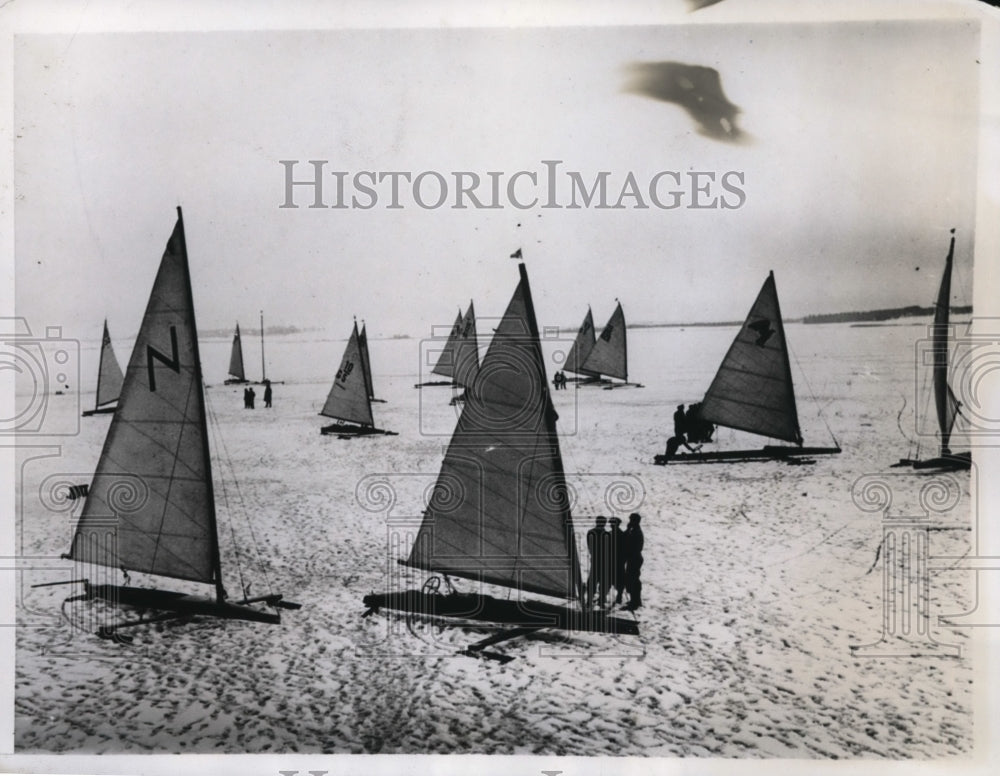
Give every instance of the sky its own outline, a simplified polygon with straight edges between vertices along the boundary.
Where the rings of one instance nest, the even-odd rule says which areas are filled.
[[[14,39],[15,311],[36,328],[61,324],[65,336],[96,340],[104,317],[117,337],[136,332],[178,204],[183,206],[198,320],[201,330],[254,326],[262,308],[269,324],[345,332],[353,316],[366,319],[372,336],[425,335],[474,298],[479,315],[501,315],[518,278],[510,253],[522,248],[542,325],[576,326],[590,304],[600,326],[620,299],[629,322],[742,320],[768,271],[774,269],[784,316],[933,303],[952,226],[958,229],[953,303],[971,304],[979,104],[979,28],[974,20],[777,24],[701,24],[594,27],[22,35]],[[715,69],[727,100],[738,107],[736,140],[705,132],[686,108],[629,89],[635,65],[664,62]],[[420,194],[433,205],[440,173],[450,188],[443,207],[420,207],[403,180],[398,208],[389,208],[389,179],[378,185],[375,207],[313,208],[310,189],[294,188],[294,208],[286,208],[285,161],[293,161],[296,181],[313,176],[308,160],[324,160],[324,204],[336,203],[336,172],[344,173],[346,199],[370,200],[353,185],[356,172],[425,174]],[[611,205],[632,176],[648,209],[626,196],[622,208],[545,208],[547,161],[557,172],[560,204],[569,204],[570,172],[589,185],[606,172]],[[502,208],[452,208],[458,171],[480,176],[479,200],[490,201],[489,172],[499,175]],[[649,182],[663,170],[680,176],[680,207],[662,210],[648,201]],[[507,196],[506,184],[518,170],[537,175],[540,187],[520,176],[514,197],[540,204],[519,210]],[[707,193],[691,193],[691,172],[714,174],[697,178]],[[693,209],[694,200],[740,206]],[[661,175],[661,193],[676,188]]]

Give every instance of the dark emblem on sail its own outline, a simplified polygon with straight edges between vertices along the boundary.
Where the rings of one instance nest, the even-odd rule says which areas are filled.
[[[349,376],[353,370],[354,366],[353,362],[348,361],[336,374],[336,381],[345,381]]]
[[[68,485],[68,491],[67,495],[69,499],[76,500],[87,496],[89,491],[89,484]]]
[[[153,365],[154,359],[159,361],[168,368],[178,374],[180,370],[176,331],[175,326],[170,326],[169,330],[171,345],[171,350],[172,358],[169,358],[162,353],[151,346],[147,345],[147,364],[149,380],[149,387],[151,392],[155,392],[156,388],[155,371]]]
[[[605,341],[610,341],[614,330],[614,325],[610,323],[606,325],[600,336],[601,339]]]
[[[776,333],[775,329],[771,328],[771,324],[769,319],[764,318],[747,325],[747,327],[757,333],[757,337],[754,344],[760,347],[764,347],[767,341]]]

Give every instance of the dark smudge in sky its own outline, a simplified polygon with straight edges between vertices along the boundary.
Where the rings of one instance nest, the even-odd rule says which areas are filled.
[[[736,117],[741,109],[728,100],[723,92],[719,72],[712,68],[675,62],[632,63],[629,68],[630,80],[626,87],[627,92],[682,106],[697,123],[702,134],[721,141],[736,142],[746,138],[736,124]]]

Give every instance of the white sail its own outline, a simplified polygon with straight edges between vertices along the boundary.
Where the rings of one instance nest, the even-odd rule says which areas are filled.
[[[625,320],[621,304],[619,303],[582,365],[580,372],[586,374],[607,376],[627,380],[627,345]]]
[[[739,332],[734,340],[705,396],[700,413],[704,421],[795,443],[802,444],[786,342],[773,273],[770,273]]]
[[[178,220],[167,245],[127,368],[120,398],[68,556],[78,561],[203,582],[218,581],[219,569],[215,512],[194,312],[182,219],[178,207]],[[94,541],[106,529],[109,519],[115,521],[114,542]]]
[[[336,376],[321,413],[325,416],[365,426],[373,426],[373,420],[370,401],[367,390],[359,343],[359,333],[355,323]]]
[[[228,373],[237,380],[241,381],[245,380],[245,373],[239,324],[237,322],[233,339]]]
[[[106,320],[105,319],[102,340],[96,398],[96,407],[101,406],[117,400],[120,395],[124,379],[122,371],[113,349]]]
[[[520,265],[521,280],[493,337],[444,458],[441,471],[407,565],[528,591],[570,598],[580,596],[580,574],[555,423],[557,417],[550,398],[530,290],[524,266]]]

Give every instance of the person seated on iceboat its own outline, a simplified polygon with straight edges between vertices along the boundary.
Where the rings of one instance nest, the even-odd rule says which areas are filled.
[[[674,435],[668,439],[664,458],[669,459],[674,455],[681,444],[685,446],[689,452],[696,452],[700,447],[696,448],[692,448],[688,442],[686,435],[688,431],[688,419],[689,415],[685,413],[685,404],[679,404],[673,416],[674,424]]]
[[[700,402],[691,405],[686,412],[684,426],[688,442],[698,444],[711,442],[715,428],[714,424],[704,421],[701,417],[700,413],[702,405]]]

